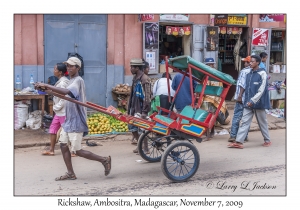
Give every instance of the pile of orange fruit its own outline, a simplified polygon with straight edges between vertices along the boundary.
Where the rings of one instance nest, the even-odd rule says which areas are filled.
[[[99,112],[100,113],[95,113],[88,116],[87,120],[87,124],[89,129],[89,135],[97,134],[101,134],[112,133],[113,131],[118,132],[128,132],[128,127],[127,123],[120,121],[112,117]]]

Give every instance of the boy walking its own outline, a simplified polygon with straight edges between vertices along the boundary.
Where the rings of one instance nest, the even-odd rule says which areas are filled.
[[[86,108],[78,104],[68,101],[67,100],[65,105],[66,117],[65,122],[62,126],[62,129],[59,140],[61,150],[64,161],[67,168],[67,172],[63,175],[56,178],[55,181],[66,180],[72,180],[77,179],[71,161],[71,154],[67,143],[70,142],[71,144],[72,151],[76,151],[76,153],[79,157],[83,157],[90,160],[94,160],[102,163],[105,169],[105,176],[109,175],[111,168],[111,156],[103,157],[95,154],[89,151],[84,150],[83,151],[81,147],[82,137],[88,133],[88,128],[86,120]],[[79,75],[79,71],[81,67],[81,62],[78,58],[74,57],[70,57],[67,61],[63,62],[67,65],[67,70],[69,74],[70,78],[69,85],[65,88],[67,89],[55,87],[47,84],[41,83],[36,83],[35,87],[53,91],[54,92],[59,94],[66,95],[77,100],[81,102],[86,102],[85,90],[85,85],[83,79]]]

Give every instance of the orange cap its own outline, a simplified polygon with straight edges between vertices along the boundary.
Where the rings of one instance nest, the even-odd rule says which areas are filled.
[[[245,58],[240,59],[243,61],[248,62],[250,63],[251,57],[252,56],[248,56]]]

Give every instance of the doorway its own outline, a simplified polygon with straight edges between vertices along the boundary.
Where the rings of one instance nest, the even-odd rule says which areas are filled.
[[[107,74],[106,56],[107,54],[106,50],[107,34],[107,15],[87,15],[83,14],[79,15],[73,15],[44,15],[44,36],[45,44],[44,49],[45,53],[45,81],[47,81],[49,77],[53,75],[53,68],[56,63],[62,62],[67,59],[68,53],[73,52],[80,54],[83,58],[84,64],[84,73],[83,78],[85,82],[87,100],[98,105],[106,106]]]
[[[243,62],[236,60],[238,58],[238,54],[235,54],[235,47],[237,43],[241,48],[243,44],[246,49],[244,50],[248,53],[249,49],[248,44],[248,27],[240,27],[239,30],[241,30],[241,34],[236,34],[228,33],[228,28],[230,29],[231,27],[220,26],[221,29],[219,35],[219,44],[218,59],[222,64],[222,72],[230,75],[236,80],[238,79],[239,71],[244,68],[243,63]],[[231,100],[234,96],[236,88],[236,86],[232,85],[229,90],[227,95],[225,99],[227,100]],[[226,33],[222,32],[222,28],[225,28],[226,32]],[[246,54],[245,57],[247,56]]]

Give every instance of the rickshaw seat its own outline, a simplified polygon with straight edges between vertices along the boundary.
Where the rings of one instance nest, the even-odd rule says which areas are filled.
[[[223,87],[219,86],[211,86],[207,85],[204,92],[205,95],[209,95],[220,96],[223,91]],[[198,84],[195,89],[196,94],[197,93],[201,93],[203,86],[202,84]]]
[[[171,124],[175,121],[174,120],[165,116],[157,114],[155,117],[156,118],[170,125]]]
[[[188,117],[201,122],[204,122],[208,115],[208,112],[204,110],[200,109],[198,109],[194,110],[192,106],[185,106],[183,110],[181,111],[180,115],[182,115],[186,117]],[[189,121],[184,119],[181,122],[181,124],[189,124]]]

